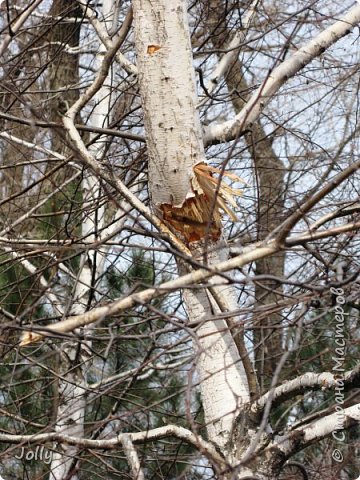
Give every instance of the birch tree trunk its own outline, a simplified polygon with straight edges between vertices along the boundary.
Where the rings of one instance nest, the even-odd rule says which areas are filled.
[[[204,183],[204,176],[211,175],[207,170],[200,123],[196,107],[197,99],[187,17],[187,2],[183,0],[160,0],[154,3],[149,0],[135,0],[133,4],[135,25],[135,37],[140,90],[143,108],[149,158],[149,188],[153,208],[189,246],[195,255],[201,254],[203,242],[208,235],[208,249],[217,252],[208,256],[209,267],[227,253],[220,248],[221,226],[219,205],[214,199],[214,212],[211,211],[211,194]],[[249,399],[249,390],[245,373],[235,342],[224,320],[211,321],[211,317],[219,311],[214,298],[203,287],[184,291],[185,302],[190,320],[201,321],[197,333],[197,365],[200,378],[202,399],[209,438],[225,453],[229,441],[234,420],[240,410],[240,406]],[[231,288],[227,287],[223,291],[230,312],[233,306],[231,302]]]

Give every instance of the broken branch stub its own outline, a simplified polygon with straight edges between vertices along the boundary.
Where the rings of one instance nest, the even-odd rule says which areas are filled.
[[[193,167],[194,175],[191,181],[192,185],[192,194],[186,199],[181,207],[176,207],[169,204],[161,204],[161,210],[164,221],[178,233],[180,233],[187,243],[196,242],[209,235],[214,242],[220,238],[222,228],[221,219],[221,211],[225,212],[233,221],[238,221],[236,214],[230,206],[236,209],[236,203],[234,197],[241,195],[241,190],[233,188],[228,185],[220,178],[215,177],[214,174],[221,174],[221,171],[202,162],[200,162]],[[241,178],[233,174],[224,172],[223,175],[239,182],[245,183]]]

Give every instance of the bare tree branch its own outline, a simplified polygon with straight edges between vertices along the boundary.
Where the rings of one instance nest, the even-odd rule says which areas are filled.
[[[206,145],[232,140],[244,133],[259,116],[264,108],[284,83],[289,79],[293,77],[305,66],[331,46],[341,38],[348,34],[360,21],[360,5],[356,5],[340,20],[322,32],[288,59],[283,62],[273,70],[254,93],[241,112],[232,119],[220,124],[213,123],[205,128],[204,141]]]
[[[27,6],[19,16],[14,24],[12,26],[11,24],[7,25],[7,29],[11,31],[11,35],[10,33],[6,33],[5,37],[0,45],[0,56],[2,56],[8,47],[15,35],[19,30],[35,9],[41,4],[43,0],[36,0],[29,6]]]
[[[316,442],[327,437],[333,433],[339,431],[339,412],[334,413],[323,417],[305,426],[299,427],[287,435],[275,438],[275,440],[272,446],[276,445],[280,450],[284,454],[287,456]],[[356,404],[344,409],[341,413],[344,429],[346,429],[360,422],[360,404]]]
[[[129,434],[123,434],[120,438],[121,442],[129,464],[132,472],[133,480],[145,480],[145,477],[141,467],[137,452],[132,442]]]
[[[106,450],[115,448],[117,446],[122,444],[124,436],[130,440],[133,444],[141,444],[169,437],[174,437],[184,441],[200,450],[211,462],[216,464],[223,468],[226,468],[226,462],[213,445],[205,440],[200,436],[196,435],[186,428],[174,425],[168,425],[157,428],[151,430],[133,433],[125,433],[117,435],[115,438],[99,440],[86,439],[52,432],[29,435],[21,435],[0,433],[0,442],[5,442],[13,444],[38,444],[48,442],[56,441],[60,443],[65,443],[91,449],[102,449]]]
[[[329,390],[337,385],[336,378],[336,374],[329,372],[315,373],[309,372],[294,379],[288,381],[277,387],[273,390],[272,402],[274,406],[278,405],[287,400],[295,396],[303,394],[309,390]],[[359,385],[360,377],[360,364],[357,367],[350,371],[344,373],[344,388],[347,390],[351,388],[355,388]],[[268,392],[262,396],[251,405],[251,412],[257,415],[262,411],[265,406],[270,393]]]

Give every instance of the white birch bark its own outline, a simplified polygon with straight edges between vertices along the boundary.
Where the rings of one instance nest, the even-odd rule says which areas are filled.
[[[198,341],[194,346],[197,351],[197,367],[200,379],[201,390],[205,421],[209,438],[220,447],[223,452],[227,452],[227,444],[230,439],[234,421],[239,414],[244,403],[249,401],[249,388],[245,371],[236,346],[225,320],[208,321],[212,314],[217,314],[221,312],[210,292],[202,288],[197,289],[185,289],[183,293],[190,321],[198,319],[200,325],[196,332]],[[218,292],[226,303],[228,311],[237,310],[237,304],[232,287],[224,285],[216,288]],[[216,264],[226,256],[226,250],[209,254],[209,264]],[[215,276],[209,282],[217,285],[224,283],[221,278]]]
[[[149,156],[149,181],[153,206],[165,204],[181,207],[185,199],[193,195],[191,181],[194,175],[192,167],[197,163],[205,160],[200,121],[195,106],[197,102],[191,46],[187,22],[186,1],[180,0],[151,2],[147,0],[137,0],[133,2],[134,14],[138,73]]]
[[[149,158],[149,189],[153,205],[158,212],[164,204],[177,208],[182,207],[186,200],[197,195],[196,184],[193,180],[194,175],[193,168],[197,163],[205,161],[201,126],[196,109],[197,100],[187,15],[187,2],[183,0],[161,0],[154,2],[147,0],[133,0],[139,84],[143,108]],[[239,410],[239,406],[248,399],[248,386],[238,352],[231,334],[222,320],[210,321],[212,315],[219,311],[205,290],[200,288],[195,290],[185,290],[184,295],[190,321],[208,320],[197,330],[198,361],[197,366],[201,382],[201,390],[209,438],[224,451],[230,436],[233,421]],[[209,257],[209,264],[218,262],[218,256]],[[232,297],[228,291],[226,298]]]
[[[360,404],[358,403],[346,408],[338,404],[335,407],[335,412],[305,425],[295,429],[287,435],[280,436],[276,436],[268,448],[269,452],[273,448],[277,448],[286,456],[293,454],[303,448],[331,435],[339,442],[345,441],[345,435],[344,430],[352,426],[360,423]]]

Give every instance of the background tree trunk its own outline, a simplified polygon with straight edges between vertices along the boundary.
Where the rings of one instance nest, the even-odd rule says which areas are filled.
[[[86,415],[88,376],[92,364],[91,349],[91,341],[65,342],[59,354],[59,388],[55,431],[81,438],[85,435],[84,423]],[[103,273],[104,263],[99,252],[90,249],[81,256],[76,280],[71,293],[71,298],[66,307],[73,316],[87,312],[98,299],[96,290],[99,286],[99,279]],[[60,122],[64,113],[75,103],[79,96],[76,89],[79,79],[79,55],[61,53],[52,64],[51,79],[50,83],[53,90],[61,93],[66,87],[68,94],[60,93],[53,106],[51,117],[53,121]],[[90,242],[96,241],[104,223],[104,208],[101,204],[101,191],[99,179],[86,169],[81,184],[81,199],[84,206],[80,236]],[[61,18],[69,8],[69,14],[64,18],[65,28],[59,25],[54,29],[52,41],[56,50],[57,45],[65,42],[71,47],[79,47],[80,29],[73,22],[66,26],[67,18],[80,17],[81,11],[75,1],[70,7],[69,2],[55,0],[51,14]],[[59,444],[53,456],[50,468],[50,480],[78,479],[79,459],[79,447]],[[92,122],[94,127],[107,127],[109,120],[108,108],[110,95],[109,87],[105,83],[96,96]],[[58,152],[61,147],[64,153],[71,153],[67,146],[68,139],[56,136],[53,140],[53,149]],[[103,15],[110,24],[112,7],[110,0],[104,0],[103,5]],[[90,148],[96,158],[101,158],[104,150],[104,140],[100,138],[100,147],[95,144]],[[95,67],[100,68],[105,51],[104,45],[100,45]],[[87,327],[88,335],[93,327]],[[70,78],[74,84],[69,85]],[[79,331],[79,335],[87,333]]]

